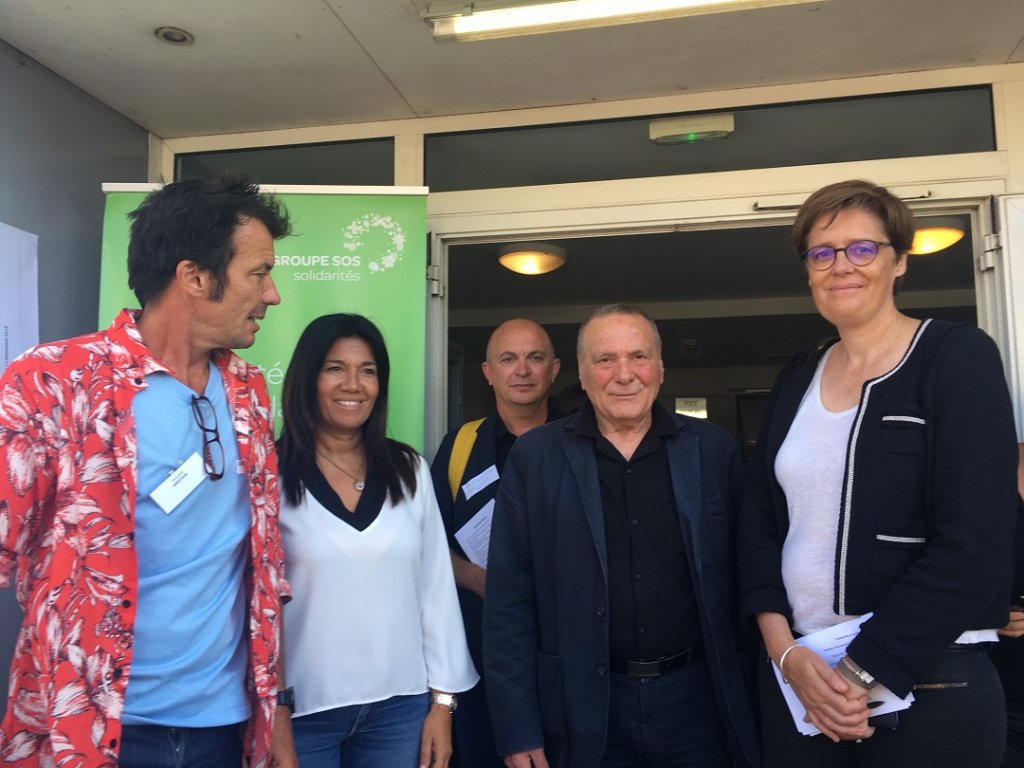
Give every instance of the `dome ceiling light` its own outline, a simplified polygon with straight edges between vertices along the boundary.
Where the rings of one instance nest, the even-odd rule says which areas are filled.
[[[506,268],[519,274],[528,275],[540,275],[556,270],[566,263],[566,250],[556,245],[536,242],[510,244],[499,248],[499,263]]]

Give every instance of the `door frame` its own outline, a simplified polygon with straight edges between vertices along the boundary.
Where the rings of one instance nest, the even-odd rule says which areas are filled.
[[[985,237],[991,233],[991,199],[1005,193],[1008,170],[1005,151],[973,154],[858,162],[789,168],[431,194],[428,200],[428,228],[430,232],[432,261],[436,265],[441,289],[428,301],[425,410],[425,446],[431,455],[446,431],[449,248],[455,245],[552,238],[754,226],[792,223],[797,208],[814,189],[843,178],[870,178],[906,200],[913,210],[925,213],[969,213],[974,233],[975,288],[979,325],[995,338],[1005,359],[1010,383],[1024,379],[1012,340],[1023,335],[1006,333],[1014,327],[1013,301],[1024,301],[1024,266],[1014,272],[1016,289],[1009,290],[1005,260],[982,272]],[[1016,400],[1018,428],[1021,424],[1019,405]],[[1018,247],[1024,259],[1024,241]]]

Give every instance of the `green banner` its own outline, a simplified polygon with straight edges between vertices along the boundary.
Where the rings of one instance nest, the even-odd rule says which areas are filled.
[[[279,397],[284,375],[301,330],[315,317],[334,312],[357,312],[370,318],[381,330],[387,343],[391,364],[388,425],[391,436],[423,451],[425,343],[426,190],[421,188],[304,188],[271,188],[288,208],[294,235],[276,242],[277,265],[272,273],[282,299],[280,305],[269,308],[253,347],[239,354],[263,369],[274,404],[279,429],[281,419]],[[106,327],[122,308],[139,305],[127,284],[126,262],[129,227],[127,216],[147,194],[141,186],[107,185],[100,286],[100,327]]]

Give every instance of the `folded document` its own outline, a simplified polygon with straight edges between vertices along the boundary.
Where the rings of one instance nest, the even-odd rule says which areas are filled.
[[[862,616],[804,636],[798,639],[796,643],[812,650],[824,659],[833,668],[846,652],[848,646],[860,631],[860,626],[873,615],[869,613]],[[869,693],[869,703],[872,708],[872,716],[908,709],[914,701],[913,693],[902,699],[887,688],[878,683]],[[817,727],[804,720],[806,709],[790,685],[783,681],[781,671],[773,664],[773,669],[799,733],[806,735],[816,735],[822,733]]]

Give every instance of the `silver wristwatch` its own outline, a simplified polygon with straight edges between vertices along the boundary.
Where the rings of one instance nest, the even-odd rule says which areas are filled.
[[[868,690],[874,687],[877,683],[876,678],[864,669],[860,667],[848,656],[844,656],[841,661],[848,672],[854,676],[859,685]]]
[[[446,693],[432,692],[430,695],[431,704],[439,704],[447,707],[450,713],[454,713],[457,707],[458,702],[457,695],[450,693]]]

